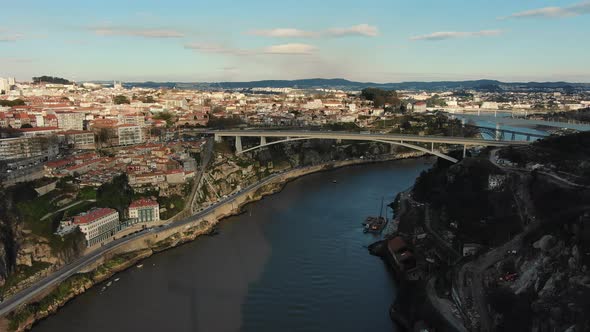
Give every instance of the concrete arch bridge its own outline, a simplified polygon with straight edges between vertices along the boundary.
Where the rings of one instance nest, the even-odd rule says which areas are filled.
[[[425,136],[398,134],[360,133],[323,131],[307,131],[237,130],[217,130],[205,132],[215,136],[215,141],[220,142],[226,137],[234,138],[235,142],[236,154],[240,154],[276,144],[301,140],[320,139],[331,139],[339,141],[345,140],[356,141],[370,141],[388,144],[395,146],[401,146],[428,153],[455,163],[459,161],[457,159],[447,155],[440,151],[435,149],[435,144],[439,144],[463,146],[463,156],[465,156],[467,147],[472,146],[493,146],[497,147],[526,145],[532,142],[524,141],[488,140],[482,139],[457,137],[435,136]],[[242,137],[255,137],[260,139],[260,144],[256,146],[244,149],[241,140]],[[418,145],[417,143],[425,143],[430,144],[430,148]],[[268,142],[266,138],[278,138],[278,140]]]

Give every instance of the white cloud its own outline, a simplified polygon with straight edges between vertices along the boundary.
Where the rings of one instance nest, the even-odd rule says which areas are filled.
[[[285,38],[313,37],[315,37],[319,34],[315,32],[291,28],[275,28],[277,29],[261,30],[254,30],[247,32],[247,34],[266,37]]]
[[[336,37],[345,36],[362,36],[373,37],[377,36],[379,32],[377,27],[366,24],[361,24],[350,27],[344,28],[335,28],[329,29],[326,33],[327,35]]]
[[[184,33],[180,32],[176,30],[168,29],[154,29],[136,28],[114,27],[94,27],[90,28],[95,34],[103,36],[130,36],[134,37],[155,38],[181,38],[185,36]]]
[[[585,14],[590,14],[590,1],[584,1],[573,5],[562,7],[547,7],[524,11],[512,14],[504,17],[501,17],[498,19],[520,18],[536,17],[547,18],[553,18],[566,17],[577,16]]]
[[[21,39],[25,36],[22,33],[12,32],[5,28],[0,28],[0,42],[13,42]]]
[[[184,49],[190,49],[204,53],[225,54],[230,55],[241,56],[263,54],[292,55],[308,55],[313,53],[318,49],[313,45],[292,43],[288,44],[274,45],[261,49],[253,49],[249,50],[245,49],[234,48],[216,44],[198,43],[189,43],[184,45]]]
[[[190,49],[205,53],[227,54],[232,55],[245,55],[252,54],[252,51],[228,47],[221,45],[217,44],[199,43],[189,43],[184,45],[184,49]]]
[[[410,39],[415,41],[420,40],[431,40],[429,41],[438,40],[455,39],[459,38],[476,37],[496,36],[501,34],[504,32],[501,30],[481,30],[483,31],[467,32],[459,32],[447,31],[435,32],[430,34],[411,37]]]
[[[333,28],[322,31],[310,31],[293,28],[280,28],[264,30],[253,30],[246,32],[246,34],[258,36],[278,38],[305,38],[328,37],[358,36],[373,37],[377,36],[379,32],[377,27],[366,24],[360,24],[349,27],[339,28]]]
[[[6,35],[0,35],[0,42],[13,42],[22,39],[23,35],[21,34],[8,34]]]
[[[317,49],[316,47],[311,45],[305,44],[291,43],[286,44],[275,45],[265,48],[263,52],[267,54],[273,54],[294,55],[309,55],[314,53]]]

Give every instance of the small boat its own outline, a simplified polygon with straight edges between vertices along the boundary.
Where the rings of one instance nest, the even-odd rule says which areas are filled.
[[[112,285],[112,281],[110,281],[105,285],[108,287],[110,287]]]
[[[121,278],[117,278],[113,280],[116,282],[120,280],[120,279]]]
[[[101,290],[101,292],[104,292],[106,290],[106,286],[103,286]]]
[[[139,268],[142,268],[143,266],[143,264],[140,264],[135,267]]]
[[[338,184],[337,180],[332,180],[332,183],[336,184],[337,182]]]

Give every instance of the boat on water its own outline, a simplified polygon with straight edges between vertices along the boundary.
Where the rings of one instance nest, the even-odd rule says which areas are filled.
[[[381,203],[380,213],[378,217],[370,216],[366,218],[362,224],[364,228],[363,229],[363,233],[371,233],[380,234],[388,223],[387,217],[383,215],[383,197]]]
[[[336,180],[332,180],[332,184],[333,183],[335,184],[339,182]]]
[[[116,282],[120,280],[120,279],[121,278],[117,278],[113,280]]]
[[[143,264],[140,264],[135,267],[139,268],[142,268],[143,266]]]
[[[108,287],[110,287],[112,285],[112,281],[110,281],[105,285]]]

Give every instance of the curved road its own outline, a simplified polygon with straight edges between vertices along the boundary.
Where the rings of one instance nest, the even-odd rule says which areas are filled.
[[[3,316],[16,308],[20,305],[25,303],[41,293],[50,287],[65,280],[69,277],[77,273],[83,268],[93,263],[107,253],[133,240],[149,235],[159,233],[172,228],[180,227],[204,217],[223,204],[232,203],[237,198],[261,187],[287,172],[282,172],[270,176],[260,182],[250,185],[239,192],[219,201],[190,217],[182,220],[164,225],[164,226],[151,229],[145,229],[134,234],[113,241],[107,244],[93,252],[65,265],[58,270],[2,302],[0,305],[0,316]]]

